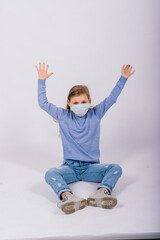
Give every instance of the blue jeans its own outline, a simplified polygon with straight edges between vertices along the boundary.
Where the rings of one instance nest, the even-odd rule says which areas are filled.
[[[68,184],[73,183],[79,181],[93,182],[100,183],[99,187],[97,189],[101,187],[105,187],[106,188],[111,192],[122,173],[122,170],[120,166],[116,164],[104,164],[90,163],[78,161],[73,161],[75,162],[68,163],[64,163],[60,166],[57,168],[53,168],[46,172],[45,177],[46,182],[49,184],[61,200],[61,193],[67,191],[72,192],[68,185]]]

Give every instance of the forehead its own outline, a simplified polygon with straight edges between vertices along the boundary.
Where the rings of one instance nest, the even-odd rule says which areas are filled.
[[[71,101],[82,101],[83,100],[88,101],[88,98],[86,94],[82,94],[78,96],[73,96],[71,99]]]

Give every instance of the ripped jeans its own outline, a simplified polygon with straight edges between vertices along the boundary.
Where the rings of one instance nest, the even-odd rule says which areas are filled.
[[[61,193],[67,191],[72,192],[68,185],[68,184],[73,183],[78,181],[82,181],[100,183],[99,187],[97,189],[101,187],[105,187],[106,188],[111,192],[122,173],[122,170],[120,166],[116,164],[110,164],[90,163],[79,161],[73,161],[70,163],[64,163],[60,166],[57,168],[53,168],[46,172],[45,177],[46,182],[49,184],[61,200]]]

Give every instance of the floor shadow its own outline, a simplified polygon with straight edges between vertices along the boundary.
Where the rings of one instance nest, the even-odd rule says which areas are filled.
[[[57,204],[57,203],[59,200],[59,199],[56,194],[46,182],[45,184],[45,180],[44,182],[40,182],[29,187],[29,189],[32,193],[43,196],[44,198],[49,200],[51,202]]]
[[[121,178],[120,178],[118,183],[117,186],[115,186],[114,190],[113,190],[116,196],[117,196],[121,193],[125,191],[127,191],[125,190],[131,186],[131,185],[136,183],[136,178],[131,177],[127,175],[122,175]]]

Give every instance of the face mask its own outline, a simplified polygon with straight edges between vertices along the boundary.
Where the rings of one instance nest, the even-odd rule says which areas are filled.
[[[71,111],[72,111],[77,115],[81,117],[85,115],[88,111],[91,105],[92,104],[79,104],[77,105],[73,105],[70,107]]]

